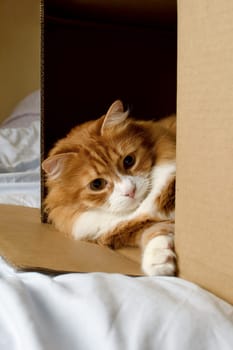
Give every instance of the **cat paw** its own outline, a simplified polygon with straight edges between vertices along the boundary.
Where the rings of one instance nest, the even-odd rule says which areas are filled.
[[[144,250],[142,262],[142,269],[146,275],[151,276],[171,276],[175,275],[176,269],[176,255],[173,250],[174,244],[173,234],[168,235],[162,235],[155,237],[149,241]]]

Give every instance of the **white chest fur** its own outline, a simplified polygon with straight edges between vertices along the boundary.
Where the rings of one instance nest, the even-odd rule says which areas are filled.
[[[176,165],[172,161],[172,163],[155,166],[152,171],[151,178],[152,184],[152,188],[150,192],[140,205],[136,210],[127,214],[120,214],[110,213],[103,209],[93,209],[88,211],[84,213],[75,220],[73,225],[72,232],[72,236],[77,239],[95,239],[106,233],[115,227],[120,223],[128,221],[136,218],[141,215],[148,215],[154,217],[159,217],[160,219],[164,219],[163,215],[161,215],[156,207],[155,202],[156,199],[159,195],[166,184],[168,180],[171,175],[175,174],[176,169]]]
[[[150,215],[153,217],[155,216],[161,219],[164,219],[164,216],[160,213],[159,212],[157,207],[156,206],[156,199],[160,194],[162,190],[167,183],[167,182],[171,175],[174,175],[176,171],[176,164],[174,163],[168,163],[170,164],[165,164],[157,166],[154,167],[152,174],[152,189],[148,195],[137,210],[136,209],[135,216],[136,216],[145,214]]]

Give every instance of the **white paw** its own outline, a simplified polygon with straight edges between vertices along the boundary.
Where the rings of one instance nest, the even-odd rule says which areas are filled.
[[[175,274],[176,268],[176,256],[173,250],[174,243],[173,234],[168,235],[161,235],[154,238],[150,241],[148,243],[144,250],[142,262],[142,269],[146,275],[151,276],[162,275],[167,276],[171,276]]]

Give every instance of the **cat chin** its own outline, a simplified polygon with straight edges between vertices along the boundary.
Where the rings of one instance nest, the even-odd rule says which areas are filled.
[[[124,208],[113,208],[109,210],[110,209],[106,210],[104,209],[105,212],[114,215],[121,217],[129,216],[130,215],[135,212],[138,208],[140,206],[134,206],[136,207],[128,208],[130,207]]]
[[[140,206],[144,198],[142,199],[129,199],[122,201],[117,205],[117,204],[114,205],[109,203],[102,207],[102,209],[113,214],[117,215],[121,215],[123,216],[128,215],[136,211]]]
[[[133,213],[138,209],[139,205],[137,206],[135,206],[131,208],[128,208],[128,207],[124,209],[120,208],[122,209],[118,209],[109,211],[110,213],[124,217],[125,216],[127,216]]]

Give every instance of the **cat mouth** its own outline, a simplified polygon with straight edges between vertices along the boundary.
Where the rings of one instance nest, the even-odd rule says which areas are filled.
[[[108,205],[107,210],[118,215],[127,215],[133,213],[140,205],[141,201],[138,200],[138,199],[127,197],[123,197],[121,202],[120,200],[117,205]]]
[[[139,208],[141,204],[145,199],[146,198],[148,193],[145,193],[144,196],[138,196],[140,197],[135,196],[134,198],[127,198],[127,203],[125,203],[125,207],[120,210],[125,213],[125,212],[129,213],[133,212]]]
[[[126,210],[128,209],[128,212],[131,212],[135,210],[140,206],[140,202],[134,199],[131,199],[127,209]]]

